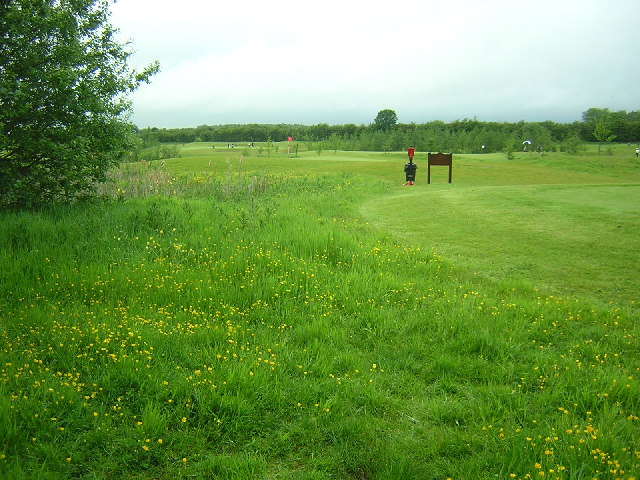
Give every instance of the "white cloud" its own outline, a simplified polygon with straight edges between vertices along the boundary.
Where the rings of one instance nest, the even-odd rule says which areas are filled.
[[[640,30],[635,22],[640,13],[640,5],[634,0],[541,0],[534,2],[495,0],[480,2],[471,0],[429,1],[398,0],[387,3],[351,0],[327,0],[322,3],[244,0],[223,4],[206,0],[119,0],[113,7],[112,23],[134,42],[134,65],[139,67],[157,58],[163,71],[134,94],[135,120],[139,125],[174,126],[243,122],[370,123],[381,108],[395,108],[401,121],[449,120],[476,116],[482,120],[543,120],[570,121],[579,119],[581,112],[592,106],[638,110],[640,103],[636,85],[640,83],[640,68],[634,46],[640,44]]]

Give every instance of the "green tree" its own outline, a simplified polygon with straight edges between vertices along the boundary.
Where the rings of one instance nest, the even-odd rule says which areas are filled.
[[[397,123],[397,115],[394,110],[388,109],[384,109],[379,111],[374,121],[373,126],[374,130],[388,131],[394,129]]]
[[[607,112],[596,119],[593,132],[593,135],[598,142],[598,155],[600,154],[602,143],[607,143],[612,142],[617,136],[613,134],[611,126],[610,117]]]
[[[563,141],[561,147],[563,151],[573,154],[576,154],[587,149],[584,142],[580,137],[576,131],[566,137]]]
[[[606,115],[609,109],[605,109],[593,107],[582,113],[582,121],[586,123],[595,123],[596,120],[604,115]]]
[[[322,123],[310,126],[308,129],[308,133],[309,137],[313,140],[323,140],[327,139],[330,135],[331,130],[330,126],[326,123]]]
[[[340,148],[341,142],[341,138],[335,133],[333,133],[329,138],[327,142],[327,144],[333,151],[334,149],[334,154],[337,154],[337,150]]]
[[[107,170],[121,159],[135,143],[134,127],[128,122],[131,106],[126,96],[158,71],[157,62],[138,72],[128,68],[128,44],[120,44],[115,39],[116,30],[108,23],[110,0],[3,0],[0,7],[0,206],[35,206],[61,200],[71,200],[92,192],[96,182],[104,181]]]
[[[506,156],[507,160],[514,160],[515,158],[515,152],[517,149],[517,143],[515,139],[511,138],[510,138],[506,140],[503,150]]]

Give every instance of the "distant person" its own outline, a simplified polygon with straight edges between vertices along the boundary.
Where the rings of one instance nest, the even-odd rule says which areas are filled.
[[[635,152],[637,157],[640,155],[640,148],[636,148]]]

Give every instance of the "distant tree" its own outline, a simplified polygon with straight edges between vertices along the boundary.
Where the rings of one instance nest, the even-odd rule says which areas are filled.
[[[387,131],[391,130],[396,126],[397,122],[397,115],[394,110],[388,109],[384,109],[379,111],[374,121],[373,126],[375,130]]]
[[[271,153],[273,149],[274,146],[273,141],[271,137],[270,136],[267,140],[266,145],[267,154],[268,158],[271,158]]]
[[[108,24],[109,0],[2,0],[0,7],[0,206],[35,206],[59,200],[70,200],[91,192],[96,182],[104,181],[107,169],[120,160],[136,141],[134,128],[129,123],[130,103],[125,97],[153,75],[159,69],[156,62],[140,72],[132,71],[126,63],[130,54],[126,44],[120,44],[114,39],[116,31]]]
[[[612,132],[610,118],[608,114],[604,114],[606,115],[602,115],[595,120],[595,124],[593,132],[593,135],[599,143],[598,144],[598,156],[600,153],[602,144],[612,142],[617,136]]]
[[[640,122],[640,111],[632,111],[627,113],[627,121],[632,122]]]
[[[339,136],[337,134],[333,133],[329,138],[327,142],[327,144],[333,151],[334,149],[334,154],[337,154],[337,150],[339,149],[341,144],[341,140]]]
[[[308,129],[308,134],[312,140],[323,140],[327,139],[330,135],[331,130],[330,126],[326,123],[321,123],[319,124],[310,126]]]
[[[607,114],[609,110],[605,109],[592,107],[582,113],[582,121],[586,123],[594,123],[599,118]]]
[[[345,124],[337,127],[338,131],[338,134],[342,136],[344,138],[356,135],[357,130],[358,132],[358,127],[354,124],[350,123],[352,124]]]
[[[517,143],[513,138],[509,138],[505,143],[503,151],[505,153],[507,160],[514,160],[515,158],[515,152],[517,149]]]
[[[576,132],[574,132],[565,138],[562,143],[561,147],[563,151],[573,154],[575,154],[586,149],[585,143]]]

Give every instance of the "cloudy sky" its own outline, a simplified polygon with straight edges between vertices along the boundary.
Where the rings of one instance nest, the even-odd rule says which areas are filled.
[[[111,24],[119,29],[121,41],[132,40],[134,53],[129,63],[138,69],[156,59],[161,63],[161,72],[131,96],[134,106],[133,122],[139,126],[180,127],[234,123],[370,124],[380,109],[392,108],[402,123],[471,118],[486,121],[576,121],[590,107],[640,111],[640,0],[356,0],[290,1],[278,0],[118,0],[112,7]]]

